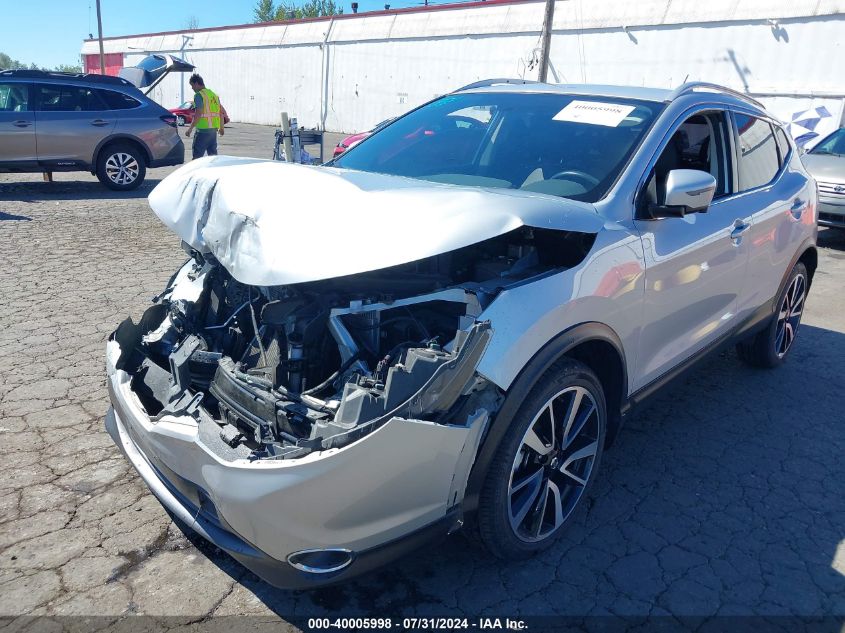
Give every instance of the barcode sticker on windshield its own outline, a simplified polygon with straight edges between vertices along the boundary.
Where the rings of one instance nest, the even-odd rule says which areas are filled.
[[[612,127],[616,127],[634,110],[636,106],[599,102],[574,100],[554,116],[552,120],[584,123]]]

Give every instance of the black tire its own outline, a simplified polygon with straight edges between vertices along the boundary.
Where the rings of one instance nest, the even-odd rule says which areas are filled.
[[[177,126],[184,126],[186,123],[185,117],[181,115],[177,115],[176,118],[176,122]]]
[[[125,191],[135,189],[143,183],[146,171],[146,166],[143,154],[136,146],[126,143],[115,143],[104,148],[100,153],[97,163],[97,176],[101,183],[112,190]]]
[[[779,366],[785,361],[797,335],[809,285],[809,276],[805,265],[799,261],[793,268],[781,293],[777,298],[775,314],[766,328],[737,344],[736,348],[739,359],[752,366],[762,368],[774,368]]]
[[[493,459],[480,494],[477,523],[480,540],[493,555],[506,559],[522,559],[549,547],[571,521],[582,501],[589,492],[600,462],[606,437],[607,415],[604,393],[597,376],[586,365],[565,357],[553,365],[534,386],[518,410]],[[572,406],[580,392],[579,404],[568,434],[563,432]],[[552,424],[548,411],[550,406],[557,414],[559,428],[552,439],[550,431]],[[528,443],[536,444],[539,438],[543,452],[554,446],[546,456],[531,448]],[[593,451],[592,457],[588,454],[570,462],[575,454]],[[571,439],[568,447],[563,446],[564,435]],[[583,485],[575,483],[573,474],[584,481]],[[529,441],[529,429],[534,432]]]

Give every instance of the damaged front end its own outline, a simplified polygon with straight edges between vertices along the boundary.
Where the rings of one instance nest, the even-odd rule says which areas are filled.
[[[159,184],[150,195],[151,208],[182,240],[190,258],[138,322],[122,322],[107,344],[108,385],[113,406],[106,428],[151,489],[172,514],[276,586],[305,587],[339,581],[379,565],[435,536],[459,527],[468,479],[486,431],[504,402],[503,383],[484,377],[485,351],[520,338],[510,319],[488,320],[484,312],[505,295],[585,261],[604,222],[590,205],[528,192],[465,188],[394,176],[229,157],[209,157],[186,164]],[[279,204],[278,191],[288,191],[286,206]]]
[[[492,335],[491,325],[479,317],[501,291],[579,263],[592,244],[594,235],[523,227],[450,253],[376,271],[283,286],[249,286],[237,280],[208,253],[203,255],[185,245],[191,257],[136,326],[127,319],[111,337],[121,348],[117,366],[133,375],[133,389],[148,413],[156,418],[177,414],[214,419],[226,444],[252,459],[298,459],[313,452],[343,447],[369,434],[394,417],[462,425],[477,408],[494,414],[503,394],[475,371]]]
[[[109,385],[114,409],[106,426],[155,494],[172,513],[272,583],[284,587],[312,586],[356,575],[404,552],[397,541],[416,546],[420,534],[450,532],[462,523],[461,507],[467,480],[484,433],[503,400],[503,391],[476,371],[494,330],[481,314],[502,290],[560,270],[583,256],[593,243],[591,235],[521,228],[456,251],[377,271],[282,286],[251,286],[238,281],[212,255],[185,248],[192,255],[137,323],[123,321],[108,342]]]
[[[371,433],[393,417],[455,423],[467,420],[467,399],[482,407],[497,402],[497,391],[474,373],[491,335],[490,323],[474,321],[482,309],[476,294],[460,288],[437,290],[420,296],[399,298],[371,290],[380,280],[360,275],[347,279],[285,287],[249,287],[235,280],[220,266],[195,253],[137,325],[127,319],[111,337],[121,347],[116,366],[132,375],[132,389],[154,421],[168,415],[207,416],[219,426],[221,439],[249,459],[296,459],[317,451],[342,447]]]

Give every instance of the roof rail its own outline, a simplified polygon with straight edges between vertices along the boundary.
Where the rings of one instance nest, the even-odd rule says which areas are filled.
[[[669,96],[667,101],[675,100],[681,96],[695,92],[700,90],[705,91],[717,92],[727,94],[743,100],[765,110],[765,106],[761,103],[747,94],[713,83],[696,81],[692,82],[686,82],[674,90]]]
[[[453,92],[459,92],[467,90],[492,86],[502,84],[539,84],[540,82],[534,80],[507,78],[497,78],[495,79],[486,79],[475,82],[454,90]]]
[[[121,77],[89,73],[71,73],[55,71],[49,71],[30,69],[13,69],[11,70],[0,70],[0,77],[7,77],[74,80],[117,85],[130,86],[134,86],[129,82]]]

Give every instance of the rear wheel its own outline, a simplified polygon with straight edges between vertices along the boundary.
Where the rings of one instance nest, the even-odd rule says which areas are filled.
[[[551,545],[570,521],[593,481],[602,454],[606,434],[607,414],[603,391],[597,376],[582,363],[565,358],[556,364],[534,387],[519,409],[495,456],[482,489],[478,517],[478,527],[481,540],[490,552],[501,558],[524,558]]]
[[[137,188],[144,181],[146,169],[144,159],[139,149],[129,144],[118,144],[108,146],[102,150],[98,159],[97,170],[97,176],[101,183],[110,189],[124,191]]]
[[[176,120],[177,127],[178,126],[184,126],[186,123],[185,117],[181,115],[177,115]]]
[[[778,310],[771,322],[766,328],[750,338],[739,343],[736,348],[740,359],[752,366],[767,368],[777,367],[784,362],[796,337],[803,311],[809,283],[809,277],[805,264],[798,262],[792,270],[783,291],[777,301]]]

